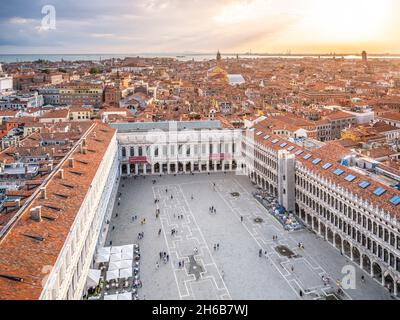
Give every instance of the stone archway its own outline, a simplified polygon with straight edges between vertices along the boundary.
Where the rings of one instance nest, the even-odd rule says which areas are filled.
[[[347,240],[343,240],[343,250],[344,255],[345,255],[349,258],[351,258],[351,245]]]
[[[334,246],[334,235],[332,230],[328,227],[327,236],[327,241],[333,244]]]
[[[192,171],[191,168],[191,163],[190,162],[186,163],[186,164],[185,168],[186,172],[191,172]]]
[[[320,226],[321,234],[324,238],[325,239],[326,232],[326,228],[324,224],[320,222]]]
[[[371,274],[371,262],[370,258],[366,255],[365,254],[362,256],[363,264],[363,270],[364,270],[370,274]]]
[[[313,230],[317,232],[318,234],[318,221],[317,217],[313,217]]]
[[[300,213],[300,209],[298,204],[296,202],[295,204],[295,213],[298,217]]]
[[[353,246],[352,251],[353,257],[353,261],[359,265],[361,261],[361,255],[359,249],[357,247]]]
[[[394,291],[395,282],[391,274],[387,273],[384,277],[384,284],[387,289],[388,289],[390,293],[393,293]]]
[[[339,249],[340,251],[342,247],[342,239],[340,235],[338,234],[336,234],[335,237],[334,242],[335,240],[335,247]]]
[[[378,282],[382,283],[382,279],[383,275],[381,266],[377,263],[375,261],[372,265],[372,272],[373,276]]]

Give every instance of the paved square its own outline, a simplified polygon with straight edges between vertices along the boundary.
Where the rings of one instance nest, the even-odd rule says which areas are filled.
[[[147,299],[263,299],[271,300],[282,299],[325,299],[326,295],[336,291],[336,280],[344,278],[341,270],[346,264],[355,266],[357,282],[355,290],[346,290],[342,299],[390,299],[389,293],[374,280],[366,276],[366,283],[361,282],[362,271],[349,261],[327,242],[306,230],[287,233],[273,216],[255,200],[251,193],[256,190],[247,177],[230,174],[221,174],[205,174],[127,178],[122,180],[120,185],[121,199],[115,205],[109,233],[106,245],[120,245],[139,243],[141,250],[141,279],[144,287],[139,290],[139,297]],[[274,250],[279,245],[284,245],[296,254],[297,258],[289,258]],[[159,252],[167,252],[169,260],[166,264],[160,259]],[[322,275],[330,278],[330,284],[325,286],[322,280]],[[298,242],[303,242],[306,248],[300,250],[297,246]],[[140,240],[136,239],[139,232],[144,232],[144,238]],[[253,220],[257,217],[262,217],[263,223],[257,223]],[[216,213],[211,212],[209,207],[215,207]],[[157,218],[156,212],[158,208],[161,212]],[[303,297],[299,297],[300,290],[304,293]],[[147,219],[144,224],[139,223],[143,219]],[[237,191],[240,196],[231,195]],[[278,236],[277,240],[272,240],[274,235]],[[263,254],[259,257],[260,248]],[[136,220],[131,218],[137,216]]]

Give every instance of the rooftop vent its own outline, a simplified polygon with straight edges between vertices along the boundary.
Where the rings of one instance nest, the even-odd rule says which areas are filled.
[[[19,282],[23,282],[24,281],[23,278],[17,277],[16,276],[12,276],[8,275],[0,274],[0,277],[3,278],[13,281]]]
[[[30,209],[30,218],[35,221],[40,222],[42,220],[41,211],[42,206],[37,206],[35,207]]]
[[[44,241],[44,237],[32,235],[26,234],[21,234],[24,236],[30,238],[34,240],[40,241]]]

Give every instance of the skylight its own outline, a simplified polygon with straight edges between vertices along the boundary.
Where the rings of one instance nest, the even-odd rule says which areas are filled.
[[[322,168],[325,170],[329,169],[332,165],[333,164],[327,163],[325,164],[324,164]]]
[[[381,187],[377,188],[373,193],[377,196],[380,196],[384,194],[386,191],[387,190]]]
[[[267,136],[263,136],[265,137],[262,139],[267,140],[271,137],[269,135],[265,135]]]
[[[259,136],[264,132],[260,131],[255,134],[258,136]]]
[[[340,169],[336,169],[333,173],[338,176],[339,176],[344,173],[344,171]]]
[[[303,150],[299,150],[294,154],[297,156],[301,155],[304,151]]]
[[[295,147],[295,146],[291,146],[286,150],[291,151],[296,148]]]
[[[273,142],[271,143],[275,144],[280,141],[277,139],[275,139],[271,141]]]
[[[316,159],[311,162],[315,165],[319,164],[322,160],[319,158]]]
[[[306,154],[303,158],[303,159],[308,160],[310,158],[311,158],[312,155],[310,154]]]
[[[356,178],[356,176],[352,175],[348,175],[345,179],[346,181],[351,182],[355,180]]]
[[[391,204],[395,205],[396,206],[400,204],[400,196],[395,196],[393,197],[389,200]]]
[[[364,188],[362,189],[366,189],[369,185],[370,187],[370,183],[365,181],[364,181],[360,183],[359,182],[359,187]]]
[[[289,144],[285,142],[281,144],[280,147],[282,147],[282,148],[288,145]]]

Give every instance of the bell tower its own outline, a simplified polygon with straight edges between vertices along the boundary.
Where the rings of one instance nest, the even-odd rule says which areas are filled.
[[[218,65],[221,61],[221,54],[219,50],[218,50],[216,58],[217,62]]]

